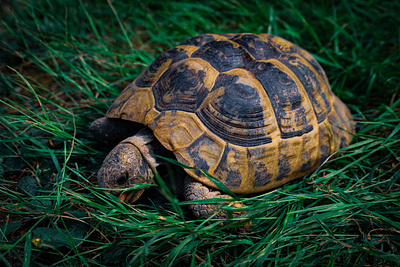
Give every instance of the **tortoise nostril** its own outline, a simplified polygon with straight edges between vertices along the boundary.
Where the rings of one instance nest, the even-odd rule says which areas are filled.
[[[125,172],[123,175],[118,178],[116,182],[117,182],[118,185],[122,185],[126,183],[128,180],[129,176],[128,172]]]

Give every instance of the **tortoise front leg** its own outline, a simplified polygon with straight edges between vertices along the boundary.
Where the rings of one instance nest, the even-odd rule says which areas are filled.
[[[184,195],[185,199],[189,201],[193,201],[205,199],[217,198],[232,199],[230,195],[222,194],[218,189],[213,189],[194,179],[187,175],[186,174],[184,182]],[[209,217],[217,212],[219,213],[213,217],[220,219],[227,219],[228,217],[225,211],[221,211],[220,205],[226,203],[225,201],[221,201],[221,203],[199,204],[191,204],[190,208],[196,217]],[[243,215],[246,212],[234,212],[233,215],[235,217]],[[240,207],[245,206],[240,202],[235,202],[234,207]]]

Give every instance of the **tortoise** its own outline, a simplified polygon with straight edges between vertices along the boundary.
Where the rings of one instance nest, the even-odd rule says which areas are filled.
[[[143,71],[117,98],[104,117],[92,122],[91,130],[97,139],[109,142],[124,138],[106,157],[97,175],[99,186],[106,189],[128,188],[138,184],[151,184],[152,170],[161,163],[153,154],[165,155],[166,151],[172,152],[178,161],[192,168],[185,168],[184,197],[188,200],[215,198],[229,198],[205,175],[204,171],[216,178],[235,194],[245,194],[263,192],[277,187],[314,171],[333,153],[349,144],[352,139],[355,129],[349,109],[332,91],[325,72],[311,54],[289,41],[270,34],[241,33],[237,34],[205,34],[190,38],[163,53]],[[209,215],[216,211],[217,204],[191,204],[191,210],[196,216]],[[132,203],[138,199],[145,189],[141,188],[118,194],[121,200]]]

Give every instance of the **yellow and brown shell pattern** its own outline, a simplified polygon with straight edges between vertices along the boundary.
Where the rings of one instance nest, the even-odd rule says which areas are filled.
[[[173,152],[179,161],[189,166],[203,169],[221,181],[231,190],[236,193],[254,193],[273,188],[313,171],[334,152],[350,143],[354,127],[349,109],[332,92],[327,78],[322,68],[308,52],[281,38],[273,35],[244,33],[220,35],[207,34],[187,39],[177,46],[163,53],[130,85],[121,93],[107,113],[107,117],[124,119],[142,123],[152,129],[156,137],[164,147]],[[215,185],[198,170],[186,169],[189,175],[205,184],[215,187]]]

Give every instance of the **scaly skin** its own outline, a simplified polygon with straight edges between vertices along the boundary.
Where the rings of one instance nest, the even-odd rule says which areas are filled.
[[[191,201],[195,201],[199,200],[215,198],[228,199],[232,199],[232,197],[226,194],[222,194],[219,190],[213,189],[200,182],[199,182],[187,175],[186,176],[184,182],[184,196],[186,200]],[[196,217],[209,217],[213,215],[213,218],[224,219],[228,218],[227,214],[223,210],[215,215],[213,214],[220,210],[220,205],[225,204],[225,201],[221,201],[221,203],[209,204],[191,204],[190,208]],[[232,215],[235,217],[240,216],[244,214],[244,212],[236,212]],[[234,205],[236,207],[240,207],[245,206],[240,202],[235,202]]]
[[[138,184],[150,184],[151,180],[150,176],[151,172],[150,166],[146,161],[137,147],[130,142],[129,138],[123,141],[112,150],[105,159],[102,166],[98,172],[97,177],[100,187],[109,189],[128,188],[132,187]],[[122,201],[130,202],[134,202],[141,196],[145,189],[131,190],[128,194],[121,194],[122,191],[109,191],[112,193],[120,197]]]

